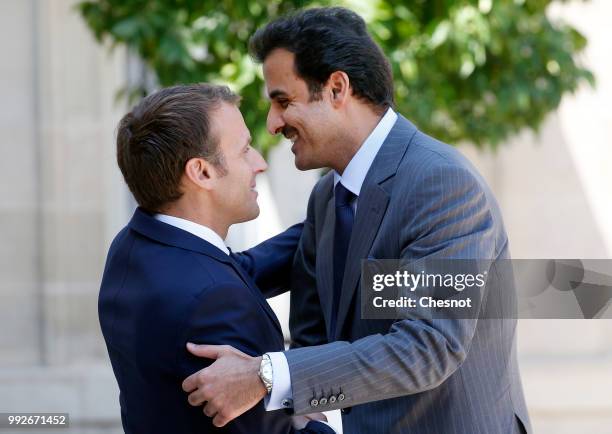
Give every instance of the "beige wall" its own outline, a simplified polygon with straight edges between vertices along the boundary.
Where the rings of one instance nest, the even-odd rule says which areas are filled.
[[[127,199],[116,170],[113,155],[113,129],[122,108],[113,104],[114,94],[125,78],[124,55],[121,50],[111,56],[94,42],[73,9],[74,1],[58,0],[0,1],[0,50],[3,54],[0,79],[4,93],[0,103],[0,171],[2,178],[0,185],[0,308],[3,327],[0,332],[0,411],[69,411],[74,423],[72,433],[119,432],[116,387],[110,371],[97,320],[97,292],[106,250],[111,235],[125,219]]]
[[[31,11],[27,3],[16,5],[3,1],[0,5],[0,16],[2,33],[0,39],[0,50],[8,61],[3,61],[0,71],[3,90],[2,107],[0,114],[0,129],[2,133],[0,151],[0,171],[3,180],[0,184],[0,229],[3,241],[0,245],[0,315],[3,324],[9,324],[17,332],[0,334],[1,362],[5,364],[33,363],[39,359],[39,337],[37,300],[39,291],[38,274],[36,216],[34,212],[37,206],[37,189],[38,185],[35,110],[34,92],[32,88],[35,65],[31,52],[33,33],[24,29],[31,21]]]
[[[612,170],[612,111],[605,109],[612,98],[612,58],[608,54],[612,31],[608,22],[612,14],[612,3],[604,0],[595,0],[587,3],[576,2],[564,7],[555,7],[550,13],[577,26],[589,38],[589,45],[583,59],[596,74],[598,83],[596,90],[584,86],[576,94],[565,98],[559,110],[548,118],[539,135],[524,133],[514,139],[495,155],[482,155],[467,147],[462,150],[479,168],[491,185],[500,203],[509,235],[513,258],[612,258]],[[536,434],[559,434],[585,432],[603,434],[612,431],[612,319],[596,320],[524,320],[519,323],[519,352],[525,392]],[[612,305],[602,317],[612,318]]]

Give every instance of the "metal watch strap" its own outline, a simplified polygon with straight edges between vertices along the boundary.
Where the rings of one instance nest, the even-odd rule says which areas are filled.
[[[263,355],[258,374],[267,391],[267,393],[271,393],[272,390],[273,380],[272,361],[267,353]]]

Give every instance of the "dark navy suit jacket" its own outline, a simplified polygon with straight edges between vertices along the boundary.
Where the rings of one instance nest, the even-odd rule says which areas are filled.
[[[211,361],[191,356],[186,349],[186,342],[230,345],[250,355],[284,350],[284,342],[279,322],[254,281],[261,283],[269,296],[282,291],[281,284],[288,280],[291,263],[301,231],[301,224],[293,227],[283,234],[256,247],[246,254],[229,256],[211,244],[185,231],[156,220],[142,209],[137,209],[129,224],[118,234],[110,247],[99,294],[99,319],[115,375],[119,385],[122,421],[125,434],[257,433],[266,434],[294,433],[290,417],[283,410],[267,412],[262,402],[221,429],[214,427],[210,418],[203,414],[202,408],[190,406],[181,385],[186,377],[208,365]],[[311,422],[301,433],[332,434],[331,428],[317,422]]]

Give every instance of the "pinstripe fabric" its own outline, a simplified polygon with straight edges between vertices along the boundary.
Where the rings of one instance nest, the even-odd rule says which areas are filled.
[[[421,133],[401,115],[381,148],[365,179],[359,199],[343,282],[336,332],[332,337],[329,326],[333,289],[332,261],[334,217],[333,178],[331,173],[322,178],[314,189],[309,202],[307,219],[295,259],[291,301],[291,329],[295,348],[286,353],[291,375],[295,413],[312,413],[311,399],[344,394],[343,401],[316,407],[317,411],[351,407],[343,416],[345,434],[397,433],[426,434],[509,434],[522,432],[521,424],[531,433],[516,357],[516,320],[361,320],[360,313],[359,275],[361,258],[426,258],[495,259],[509,258],[508,243],[499,208],[487,185],[473,167],[456,150]],[[485,292],[499,291],[483,299],[482,317],[490,317],[501,295],[515,297],[514,287],[499,288],[500,272],[493,263]]]

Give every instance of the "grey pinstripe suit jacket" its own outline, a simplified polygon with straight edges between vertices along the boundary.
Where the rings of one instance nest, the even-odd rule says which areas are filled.
[[[360,318],[360,258],[451,258],[484,259],[509,258],[508,243],[499,208],[486,183],[468,161],[456,150],[425,135],[400,115],[368,172],[359,197],[340,301],[336,334],[331,336],[329,325],[332,304],[334,203],[332,172],[323,177],[314,188],[309,201],[307,219],[295,259],[292,280],[290,325],[294,349],[286,352],[292,383],[294,411],[298,414],[344,408],[342,417],[345,434],[399,433],[422,434],[490,434],[531,433],[516,357],[516,321],[487,319],[435,320],[364,320]],[[480,312],[494,309],[485,300]],[[514,296],[514,286],[502,290]],[[325,403],[313,407],[313,398]],[[330,405],[332,395],[336,401]]]

